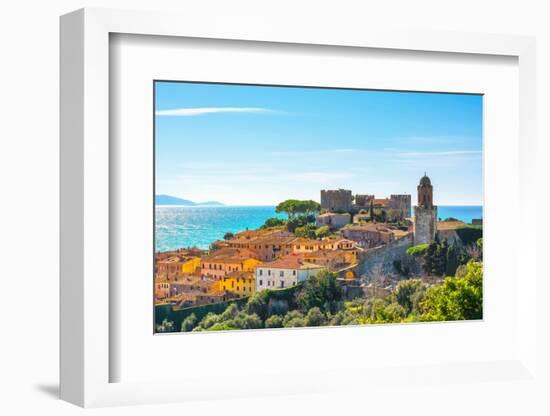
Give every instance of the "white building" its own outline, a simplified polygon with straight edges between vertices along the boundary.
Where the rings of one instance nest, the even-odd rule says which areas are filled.
[[[267,289],[278,289],[291,287],[301,282],[325,269],[324,267],[316,264],[305,262],[301,256],[295,254],[291,254],[274,261],[265,263],[257,267],[255,273],[256,287],[256,291]]]

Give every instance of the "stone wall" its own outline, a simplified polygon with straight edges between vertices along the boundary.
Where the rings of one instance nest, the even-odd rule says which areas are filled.
[[[416,245],[430,243],[435,237],[437,222],[437,207],[429,208],[418,206],[414,206],[414,244]]]
[[[408,235],[383,246],[366,250],[360,253],[358,271],[361,276],[366,275],[374,271],[379,271],[383,273],[388,273],[392,274],[396,273],[394,266],[394,261],[398,260],[404,262],[411,261],[411,256],[406,254],[406,250],[414,245],[414,239],[412,234]]]
[[[330,212],[350,212],[352,208],[352,203],[353,199],[352,195],[351,190],[339,189],[337,190],[321,190],[321,208],[326,210]]]
[[[400,212],[402,218],[411,218],[411,194],[400,194],[398,195],[390,195],[390,208],[394,209]]]

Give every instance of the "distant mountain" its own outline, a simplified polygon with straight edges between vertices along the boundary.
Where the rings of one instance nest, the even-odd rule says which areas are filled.
[[[165,195],[155,195],[155,205],[167,205],[190,206],[222,206],[225,204],[215,201],[210,201],[198,203],[189,200],[178,198],[173,196]]]
[[[217,201],[206,201],[208,202],[196,203],[194,204],[197,206],[222,206],[226,205],[222,203]]]

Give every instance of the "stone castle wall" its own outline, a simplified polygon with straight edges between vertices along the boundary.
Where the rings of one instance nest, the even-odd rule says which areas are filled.
[[[407,194],[402,194],[398,195],[390,195],[390,208],[397,210],[401,213],[401,218],[410,218],[411,214],[411,205],[412,207],[411,199],[411,195]]]
[[[404,262],[411,260],[409,255],[406,254],[407,249],[414,245],[414,238],[412,233],[408,235],[383,246],[370,249],[360,253],[359,260],[358,274],[363,275],[367,275],[374,271],[379,271],[383,273],[395,273],[394,262],[397,260]]]
[[[331,212],[350,212],[352,208],[352,203],[353,199],[351,190],[340,189],[338,190],[321,190],[321,208],[327,210]]]

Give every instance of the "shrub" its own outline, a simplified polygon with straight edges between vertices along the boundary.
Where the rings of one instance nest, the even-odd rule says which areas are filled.
[[[207,329],[216,324],[220,322],[220,315],[218,315],[212,312],[210,312],[199,322],[198,326],[202,329]]]
[[[283,320],[283,326],[287,328],[290,327],[302,327],[306,326],[306,322],[304,316],[300,311],[294,310],[286,314]]]
[[[309,310],[306,316],[306,325],[309,326],[321,326],[326,325],[326,318],[322,311],[317,307],[314,307]]]
[[[161,333],[174,332],[175,330],[174,326],[174,322],[164,319],[160,325],[156,325],[156,332]]]
[[[229,240],[233,238],[234,236],[235,235],[231,232],[226,232],[223,237],[224,240]]]
[[[357,314],[352,312],[348,310],[342,310],[333,315],[330,321],[330,325],[336,326],[343,325],[355,325],[359,324],[358,318]]]
[[[215,324],[208,329],[208,331],[218,331],[235,330],[240,328],[238,328],[232,327],[229,323],[225,322],[221,322]]]
[[[324,238],[330,235],[330,228],[327,226],[320,226],[315,232],[315,237],[319,239]]]
[[[193,313],[187,317],[182,321],[181,326],[181,332],[187,332],[192,331],[195,326],[197,322],[197,318],[195,314]]]
[[[279,328],[283,327],[283,317],[280,315],[271,315],[265,322],[265,327],[268,328]]]
[[[240,312],[232,321],[227,321],[228,325],[235,328],[242,329],[255,329],[262,328],[263,324],[261,318],[256,314],[248,314],[244,312]]]
[[[423,257],[426,253],[428,249],[429,245],[427,242],[426,244],[422,244],[411,247],[407,249],[406,253],[414,257]]]

